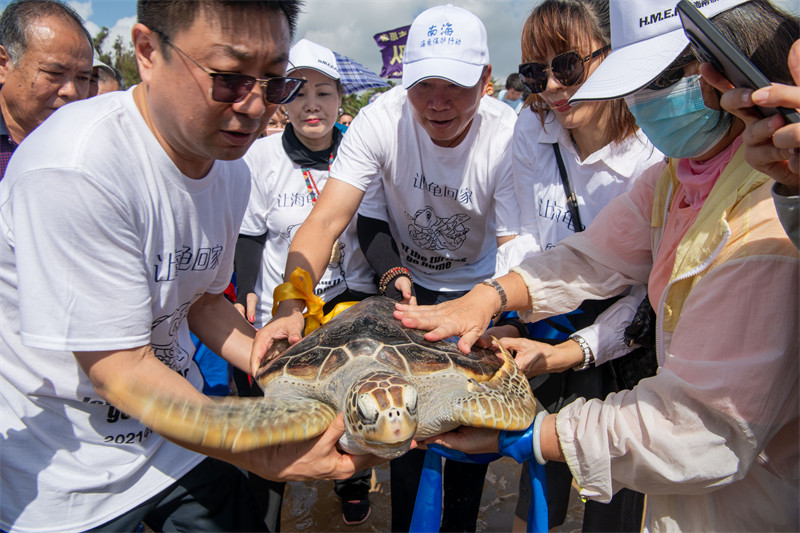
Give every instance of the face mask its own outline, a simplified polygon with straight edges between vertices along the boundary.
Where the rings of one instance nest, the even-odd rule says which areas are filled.
[[[721,111],[707,108],[704,104],[699,75],[684,78],[674,85],[661,90],[644,89],[624,98],[638,125],[654,145],[668,157],[677,158],[697,158],[708,152],[726,135],[728,122],[724,119]]]

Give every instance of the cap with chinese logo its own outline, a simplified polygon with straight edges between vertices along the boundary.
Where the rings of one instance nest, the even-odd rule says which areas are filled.
[[[403,86],[408,89],[421,80],[429,78],[438,78],[447,80],[464,87],[474,87],[480,79],[484,66],[489,64],[489,54],[486,29],[479,18],[465,9],[448,4],[431,8],[419,14],[410,27],[403,57]]]

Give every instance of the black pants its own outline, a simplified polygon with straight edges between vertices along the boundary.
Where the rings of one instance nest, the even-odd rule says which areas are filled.
[[[89,531],[92,532],[134,532],[143,521],[153,530],[168,532],[186,531],[229,532],[269,531],[258,510],[243,472],[232,465],[212,458],[207,458],[172,485],[152,498],[112,520]]]
[[[578,372],[570,370],[560,373],[539,375],[529,381],[536,398],[549,413],[556,413],[579,397],[588,399],[604,398],[610,393],[618,390],[614,372],[610,363]],[[643,494],[623,488],[606,504],[588,500],[584,507],[583,532],[598,531],[612,532],[640,531],[644,499]],[[549,527],[553,528],[563,524],[566,518],[573,476],[565,463],[551,461],[545,465]],[[600,314],[619,298],[598,301],[586,301],[581,304],[580,313],[569,315],[569,320],[577,331],[593,323]],[[520,482],[520,495],[515,514],[526,521],[530,497],[530,483],[527,466],[524,466]],[[554,344],[562,342],[558,340],[536,339]]]
[[[464,463],[446,459],[443,471],[443,499],[441,532],[454,532],[475,531],[485,477],[489,464]],[[390,485],[392,509],[392,532],[405,532],[409,531],[425,455],[425,450],[413,450],[390,462],[391,481]]]
[[[462,463],[457,461],[445,460],[443,472],[443,501],[441,531],[475,531],[485,477],[488,468],[487,464]],[[390,465],[391,477],[392,521],[392,532],[404,532],[409,530],[424,460],[424,451],[412,450],[402,457],[391,461]],[[440,292],[431,290],[415,284],[415,294],[419,305],[433,305],[463,296],[468,291]]]
[[[562,373],[538,376],[530,381],[535,396],[549,412],[555,413],[579,397],[590,398],[604,398],[607,394],[616,390],[616,386],[610,365],[603,365],[578,372],[570,370]],[[589,500],[584,507],[582,531],[620,532],[639,531],[641,527],[644,498],[643,494],[627,489],[622,489],[613,496],[612,501],[606,504]],[[556,527],[564,523],[568,509],[568,505],[573,477],[566,463],[550,461],[545,465],[549,527]],[[524,465],[520,483],[520,496],[515,514],[526,521],[530,497],[530,480],[528,476],[528,469]]]
[[[612,501],[606,504],[590,500],[585,501],[582,528],[582,532],[635,532],[641,530],[644,494],[628,489],[622,489],[613,496]],[[572,482],[572,475],[566,463],[550,461],[545,466],[547,490],[548,520],[550,529],[565,523]],[[523,466],[519,489],[520,495],[515,514],[523,520],[527,520],[528,507],[530,503],[530,479],[527,466]]]

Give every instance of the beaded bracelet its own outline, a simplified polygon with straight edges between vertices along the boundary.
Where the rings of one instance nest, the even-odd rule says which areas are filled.
[[[404,267],[393,267],[384,273],[379,282],[379,295],[385,295],[388,286],[390,282],[399,276],[407,276],[413,285],[413,278],[409,270]]]

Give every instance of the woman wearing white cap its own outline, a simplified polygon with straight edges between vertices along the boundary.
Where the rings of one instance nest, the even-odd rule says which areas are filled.
[[[612,52],[571,100],[625,97],[637,121],[656,146],[673,159],[661,175],[643,175],[629,193],[613,200],[586,231],[561,241],[555,248],[522,264],[498,280],[503,293],[481,284],[461,299],[427,308],[400,305],[404,324],[431,330],[429,340],[461,334],[460,347],[465,350],[483,331],[492,315],[504,307],[526,311],[526,318],[538,319],[572,309],[583,299],[610,297],[632,283],[647,283],[657,318],[658,374],[604,400],[576,400],[557,415],[538,414],[526,438],[528,457],[567,462],[583,497],[607,502],[622,486],[647,493],[644,522],[645,531],[799,530],[798,435],[800,408],[798,393],[798,342],[800,259],[778,220],[770,196],[770,179],[747,165],[741,143],[742,123],[719,108],[719,95],[698,78],[698,62],[692,58],[672,1],[644,2],[618,0],[611,3]],[[798,33],[798,19],[777,11],[766,0],[703,2],[701,9],[773,82],[792,83],[785,58]],[[509,435],[469,430],[432,439],[470,452],[498,449]]]
[[[294,233],[310,213],[328,178],[330,166],[335,158],[343,133],[335,127],[341,102],[342,88],[335,56],[331,50],[303,38],[291,48],[289,59],[291,76],[304,78],[306,82],[293,101],[284,105],[289,122],[283,131],[256,141],[244,157],[252,171],[252,187],[248,207],[242,223],[235,259],[237,282],[237,308],[259,329],[272,318],[273,291],[283,280],[283,269]],[[335,243],[327,269],[317,284],[314,292],[326,302],[325,313],[338,302],[359,300],[377,292],[372,272],[358,246],[354,227],[345,231]],[[358,473],[346,482],[337,482],[336,489],[342,499],[345,522],[352,526],[367,519],[370,509],[368,498],[370,470]]]
[[[533,95],[516,122],[513,140],[513,163],[516,192],[521,205],[521,236],[501,248],[498,275],[506,273],[524,257],[541,254],[563,239],[589,226],[598,213],[614,198],[630,190],[638,177],[646,171],[659,172],[665,167],[665,158],[648,140],[621,99],[569,105],[568,101],[610,52],[609,0],[546,0],[534,9],[523,26],[521,78]],[[525,326],[515,317],[505,317],[483,337],[488,346],[492,335],[501,339],[501,344],[517,352],[515,360],[529,378],[538,401],[552,414],[578,397],[601,398],[620,388],[632,388],[636,380],[622,381],[631,374],[604,362],[634,365],[624,357],[633,349],[624,340],[624,335],[647,291],[643,286],[619,299],[587,300],[575,312]],[[625,531],[638,528],[641,522],[642,494],[623,489],[609,505],[587,500],[583,517],[584,530]],[[563,524],[566,517],[573,475],[564,463],[549,463],[546,468],[550,528]],[[523,468],[516,514],[524,522],[530,503],[530,481],[527,468]],[[641,351],[629,357],[645,357],[647,368],[656,369],[653,351]]]

